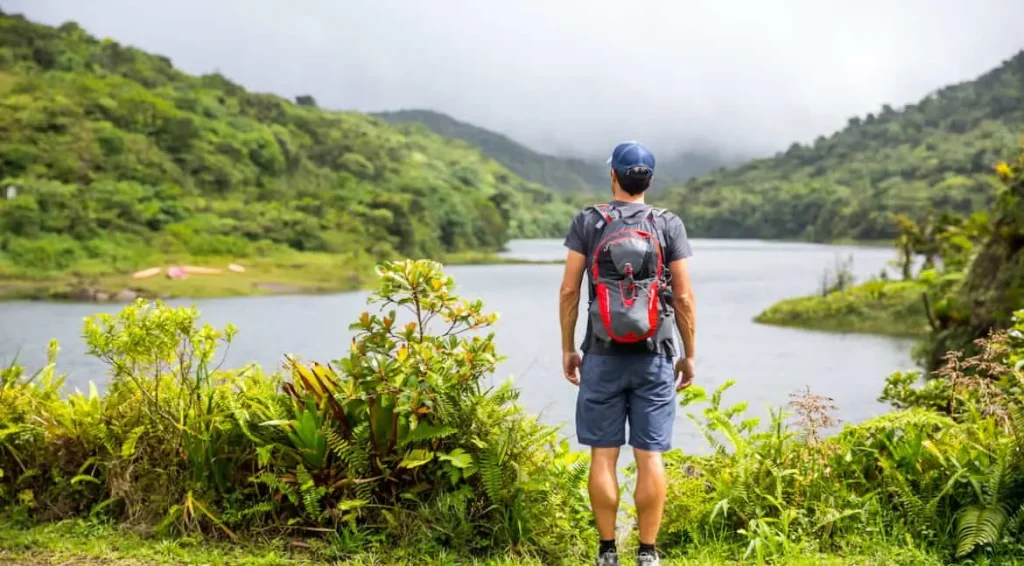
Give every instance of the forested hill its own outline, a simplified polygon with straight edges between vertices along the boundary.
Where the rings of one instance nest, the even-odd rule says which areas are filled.
[[[445,114],[430,110],[410,109],[397,111],[374,113],[379,117],[393,124],[414,128],[418,132],[421,126],[447,137],[458,138],[480,148],[485,154],[506,166],[522,178],[542,184],[562,192],[599,192],[603,194],[608,190],[609,182],[608,166],[602,161],[553,156],[537,152],[499,133],[457,120]],[[729,160],[711,151],[689,151],[674,155],[656,152],[658,159],[658,188],[682,182],[692,177],[725,165]]]
[[[19,16],[0,14],[0,273],[57,272],[118,260],[123,268],[142,264],[152,253],[243,256],[285,250],[360,253],[379,259],[394,255],[422,257],[471,250],[495,250],[511,237],[560,236],[574,209],[544,187],[523,180],[476,149],[429,132],[402,133],[384,121],[365,114],[320,110],[311,96],[299,96],[296,104],[274,95],[249,92],[219,74],[191,76],[176,70],[168,59],[90,35],[71,21],[57,28],[33,23]],[[10,186],[17,197],[5,199]]]
[[[603,164],[587,162],[579,159],[567,159],[539,153],[501,134],[457,120],[445,114],[428,110],[401,110],[392,112],[380,112],[373,115],[393,124],[403,126],[403,131],[409,132],[432,131],[447,137],[460,139],[481,149],[483,153],[501,163],[523,178],[566,192],[590,192],[598,187],[605,189],[608,184],[608,170]]]
[[[809,145],[794,144],[774,158],[754,160],[736,169],[704,175],[669,191],[668,204],[681,211],[691,233],[698,237],[803,238],[815,240],[892,238],[896,233],[889,212],[902,212],[916,217],[931,209],[963,212],[983,209],[992,198],[996,181],[993,164],[1015,155],[1024,134],[1024,51],[975,80],[949,86],[899,110],[883,104],[878,112],[851,119],[844,129]]]

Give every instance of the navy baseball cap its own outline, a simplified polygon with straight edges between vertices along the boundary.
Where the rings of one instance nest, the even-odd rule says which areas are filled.
[[[648,148],[636,141],[627,141],[617,145],[606,162],[619,174],[642,178],[653,175],[655,167],[655,157]]]

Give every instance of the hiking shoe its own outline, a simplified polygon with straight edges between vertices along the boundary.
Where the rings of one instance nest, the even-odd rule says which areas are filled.
[[[638,555],[636,561],[636,566],[660,566],[660,560],[656,553],[643,552]]]
[[[618,556],[616,552],[606,552],[599,554],[596,560],[596,566],[619,566],[619,560]]]

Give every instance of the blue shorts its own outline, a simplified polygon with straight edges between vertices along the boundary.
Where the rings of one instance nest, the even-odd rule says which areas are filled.
[[[676,410],[675,376],[673,359],[667,355],[637,353],[620,355],[584,354],[580,368],[580,381],[576,407],[576,434],[580,444],[592,447],[619,447],[626,443],[625,424],[629,424],[629,444],[638,449],[657,452],[670,450]]]

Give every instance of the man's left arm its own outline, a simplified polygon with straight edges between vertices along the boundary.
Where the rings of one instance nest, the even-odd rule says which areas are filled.
[[[581,285],[586,266],[587,245],[584,236],[584,217],[582,211],[574,219],[567,234],[564,244],[568,249],[559,296],[559,312],[562,348],[562,363],[564,378],[575,384],[579,384],[578,368],[581,362],[581,358],[575,344],[575,329],[578,318]]]

